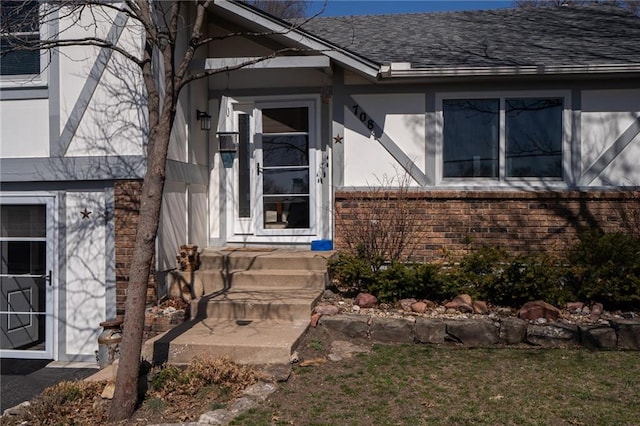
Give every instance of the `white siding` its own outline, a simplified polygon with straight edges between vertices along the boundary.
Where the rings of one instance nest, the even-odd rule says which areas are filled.
[[[582,137],[581,156],[581,165],[583,172],[591,167],[601,155],[607,151],[612,145],[640,116],[640,90],[601,90],[597,91],[583,91],[582,99],[581,133]],[[596,185],[640,185],[640,134],[613,160],[591,184]]]
[[[424,172],[425,158],[425,96],[421,94],[399,94],[395,95],[359,95],[353,97],[359,104],[375,121],[394,142],[415,164],[417,168]],[[381,180],[392,178],[404,173],[402,166],[371,136],[365,127],[352,113],[346,107],[344,111],[345,117],[344,153],[344,186],[375,186]]]
[[[64,320],[66,339],[66,353],[71,357],[75,355],[93,355],[97,349],[97,338],[101,330],[99,324],[106,319],[105,278],[105,197],[103,192],[68,192],[66,198],[66,283],[64,290],[66,311]],[[81,213],[85,208],[92,213],[85,220]]]
[[[164,189],[158,241],[158,270],[163,271],[176,268],[176,256],[179,245],[186,244],[187,228],[187,208],[186,185],[182,183],[172,182],[167,182]]]
[[[49,157],[49,112],[47,99],[38,99],[36,100],[5,100],[0,102],[0,158],[37,157]]]

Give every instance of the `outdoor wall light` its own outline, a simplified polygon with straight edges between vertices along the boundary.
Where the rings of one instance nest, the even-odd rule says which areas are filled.
[[[196,117],[198,121],[200,121],[201,130],[206,131],[210,130],[211,128],[211,115],[210,115],[205,111],[196,110]]]
[[[237,152],[237,144],[239,136],[239,132],[224,132],[220,131],[215,134],[218,138],[219,144],[219,152]]]

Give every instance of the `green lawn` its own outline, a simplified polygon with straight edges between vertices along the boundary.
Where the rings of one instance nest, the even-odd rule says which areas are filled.
[[[259,407],[236,419],[235,425],[517,425],[640,425],[640,352],[591,352],[584,349],[569,350],[529,349],[469,349],[416,345],[398,346],[374,346],[372,353],[359,355],[352,359],[309,367],[295,367],[289,381],[281,384],[278,391]],[[321,346],[316,342],[318,353]]]

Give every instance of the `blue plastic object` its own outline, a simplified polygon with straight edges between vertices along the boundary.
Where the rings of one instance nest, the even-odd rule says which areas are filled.
[[[328,251],[333,250],[333,244],[332,240],[315,240],[311,241],[311,250],[314,251]]]

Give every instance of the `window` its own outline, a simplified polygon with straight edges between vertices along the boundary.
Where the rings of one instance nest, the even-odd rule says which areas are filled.
[[[0,50],[1,54],[0,67],[0,75],[15,75],[40,74],[40,51],[35,48],[40,40],[39,23],[39,1],[1,1],[0,6],[0,25],[2,29],[2,34],[0,38]]]
[[[564,97],[502,97],[481,99],[442,99],[442,178],[484,178],[502,180],[510,178],[532,178],[561,179],[563,158],[563,123]]]

